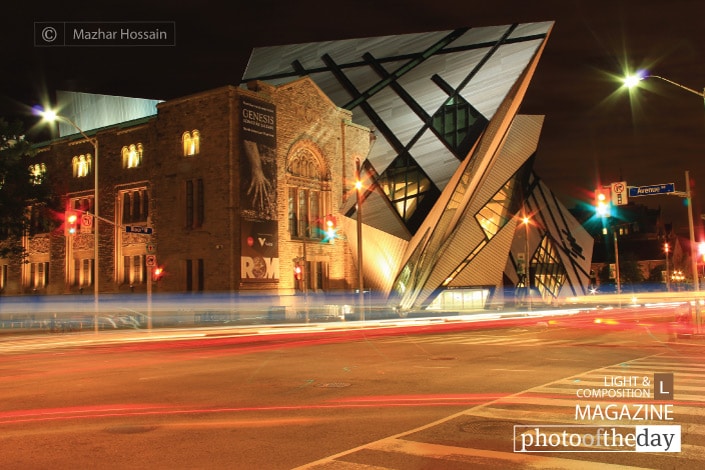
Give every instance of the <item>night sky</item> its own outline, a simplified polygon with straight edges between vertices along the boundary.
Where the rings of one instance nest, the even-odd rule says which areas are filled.
[[[696,207],[705,207],[705,106],[701,97],[655,79],[647,79],[630,95],[618,81],[624,70],[644,69],[701,92],[705,84],[705,1],[657,1],[553,0],[549,1],[389,0],[333,2],[318,0],[233,2],[229,10],[222,6],[226,2],[192,1],[149,2],[128,0],[121,2],[73,2],[71,6],[37,2],[14,2],[0,14],[0,116],[17,116],[58,89],[167,100],[225,85],[238,85],[252,47],[450,29],[466,26],[481,26],[552,20],[556,22],[520,113],[546,115],[535,170],[569,207],[590,201],[596,184],[624,180],[635,186],[674,182],[678,191],[685,190],[684,172],[688,169],[695,183]],[[34,21],[126,21],[176,21],[176,47],[34,47]],[[687,230],[686,210],[680,197],[651,196],[634,199],[651,207],[662,207],[664,222],[674,222],[679,231]]]

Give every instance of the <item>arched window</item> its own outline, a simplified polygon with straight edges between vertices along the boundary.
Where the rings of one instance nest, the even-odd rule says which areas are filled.
[[[200,134],[198,130],[194,130],[190,132],[188,131],[183,133],[182,137],[183,153],[184,156],[190,156],[197,155],[200,151]]]
[[[287,160],[288,204],[289,232],[292,238],[303,238],[320,239],[325,237],[324,216],[332,212],[332,204],[330,186],[330,175],[319,148],[313,142],[303,141],[296,144],[292,149]]]
[[[136,144],[132,144],[128,146],[124,146],[122,149],[122,154],[123,168],[136,168],[141,166],[143,153],[143,147],[141,143]]]
[[[33,185],[38,185],[42,183],[44,179],[46,171],[46,167],[44,163],[39,163],[35,164],[29,165],[30,181]]]
[[[73,177],[86,177],[90,173],[91,169],[92,162],[92,158],[90,154],[85,154],[87,155],[82,155],[73,157],[72,162]]]

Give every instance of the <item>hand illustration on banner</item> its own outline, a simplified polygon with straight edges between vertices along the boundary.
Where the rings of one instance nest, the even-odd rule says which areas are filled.
[[[272,202],[270,198],[272,191],[271,183],[267,180],[262,167],[262,160],[257,143],[252,141],[244,140],[244,146],[245,152],[250,164],[251,170],[251,181],[247,192],[248,196],[252,196],[252,208],[262,213],[266,213],[271,206]]]

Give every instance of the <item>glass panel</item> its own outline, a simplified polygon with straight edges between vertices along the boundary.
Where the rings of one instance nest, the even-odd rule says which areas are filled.
[[[513,179],[505,184],[493,197],[478,213],[475,217],[485,233],[488,240],[498,233],[499,231],[507,222],[515,212],[515,204],[512,200],[513,191],[515,180]]]
[[[319,197],[320,193],[312,189],[309,193],[310,201],[310,219],[312,223],[311,233],[309,234],[310,238],[319,239],[322,237],[322,224],[319,205]]]
[[[449,98],[438,110],[434,116],[432,125],[437,134],[444,140],[448,148],[452,150],[458,159],[464,159],[476,141],[488,125],[487,119],[460,96],[455,96]]]
[[[558,296],[560,290],[566,279],[566,272],[559,255],[552,241],[546,236],[542,240],[540,245],[536,253],[531,260],[532,271],[535,285],[544,300],[549,300]]]
[[[297,237],[300,236],[298,229],[297,213],[296,208],[297,192],[297,188],[289,188],[288,206],[289,226],[290,235],[293,237]]]
[[[307,229],[308,231],[308,191],[304,189],[298,189],[298,214],[299,228],[298,232],[300,236],[304,237],[308,236]]]
[[[426,196],[433,194],[437,198],[439,193],[433,184],[410,155],[398,156],[394,161],[383,173],[377,182],[401,217],[407,224],[411,228],[409,223],[420,205],[420,201]]]

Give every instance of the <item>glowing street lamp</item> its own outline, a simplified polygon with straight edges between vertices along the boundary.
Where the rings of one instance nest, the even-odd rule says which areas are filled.
[[[633,74],[628,75],[623,78],[623,82],[626,87],[631,89],[639,86],[640,82],[646,79],[654,78],[668,83],[705,99],[705,89],[702,91],[698,91],[661,76],[650,74],[644,70],[640,70]]]
[[[361,163],[360,159],[357,159],[355,165],[355,179],[357,215],[356,221],[357,237],[358,265],[358,279],[359,297],[360,319],[361,321],[365,321],[364,302],[363,277],[362,244],[362,208],[363,186],[361,178]]]
[[[53,110],[47,109],[39,112],[44,121],[51,122],[61,120],[67,122],[79,132],[94,148],[94,159],[92,166],[94,177],[94,190],[93,219],[94,241],[94,277],[93,281],[94,287],[94,299],[95,307],[94,330],[98,332],[99,296],[99,275],[100,271],[99,266],[99,187],[98,180],[99,145],[97,138],[90,137],[73,121],[69,118],[58,114]]]
[[[531,291],[530,288],[531,284],[530,277],[530,266],[531,266],[529,258],[529,230],[530,218],[526,215],[522,218],[522,222],[525,227],[525,284],[528,302],[528,310],[531,311],[532,309]]]
[[[664,242],[664,249],[666,257],[666,279],[667,291],[670,292],[670,283],[669,262],[669,246],[668,242]]]

